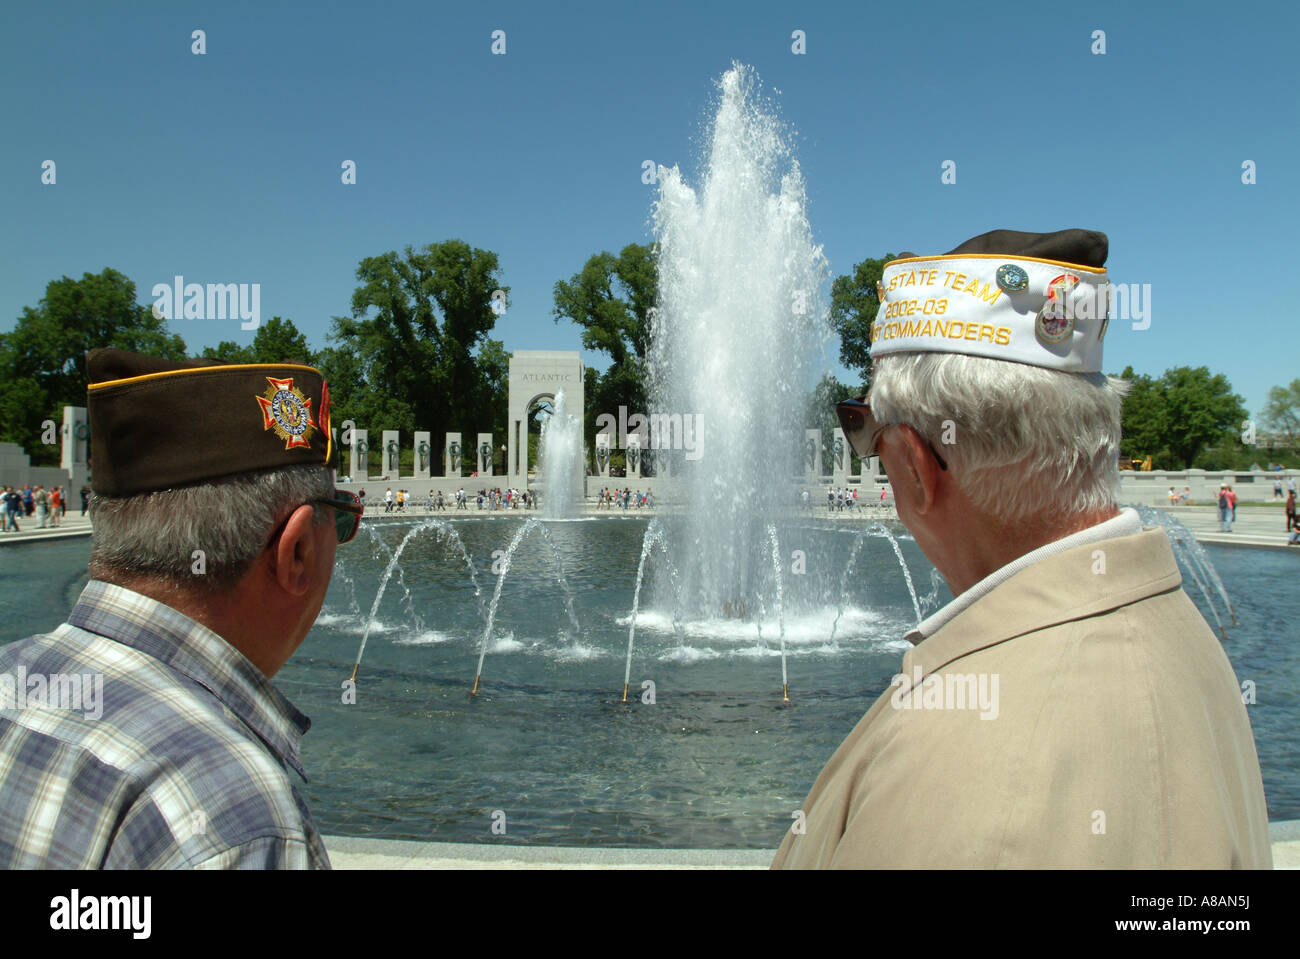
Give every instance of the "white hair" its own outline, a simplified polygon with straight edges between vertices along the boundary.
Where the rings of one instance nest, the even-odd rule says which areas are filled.
[[[1015,362],[951,353],[893,353],[875,359],[869,403],[879,424],[909,424],[932,443],[949,466],[960,488],[980,510],[1006,523],[1021,524],[1043,516],[1062,520],[1115,506],[1119,489],[1118,459],[1121,434],[1121,407],[1128,383],[1102,374],[1069,373]]]
[[[230,587],[244,574],[265,547],[273,531],[296,508],[314,499],[329,499],[334,489],[332,470],[323,466],[300,466],[235,475],[183,487],[118,498],[92,496],[89,509],[94,533],[89,568],[90,577],[115,582],[129,582],[140,578],[161,579],[174,587],[219,590]],[[318,524],[330,518],[321,506],[313,517]],[[195,550],[202,550],[201,564]]]

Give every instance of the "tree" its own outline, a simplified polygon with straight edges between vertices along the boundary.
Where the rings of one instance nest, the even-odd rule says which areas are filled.
[[[255,362],[253,355],[253,350],[251,346],[244,346],[232,341],[220,341],[216,347],[206,347],[200,352],[203,358],[214,359],[233,364],[246,364]]]
[[[1130,365],[1120,375],[1130,383],[1130,389],[1123,401],[1121,414],[1122,434],[1120,450],[1122,460],[1144,460],[1147,455],[1153,456],[1153,465],[1159,469],[1174,469],[1172,455],[1168,447],[1167,405],[1161,382],[1145,374],[1137,374]]]
[[[478,372],[478,394],[475,405],[479,411],[498,411],[492,425],[495,446],[499,448],[507,439],[507,425],[504,415],[500,415],[501,411],[506,411],[509,398],[509,365],[512,354],[504,348],[504,341],[486,338],[476,354],[475,361]]]
[[[1141,459],[1152,454],[1155,467],[1162,469],[1204,468],[1223,465],[1222,460],[1240,447],[1240,432],[1246,413],[1242,398],[1232,392],[1230,382],[1221,374],[1211,374],[1207,367],[1177,367],[1166,370],[1158,380],[1136,375],[1130,366],[1121,375],[1133,385],[1123,404],[1121,452],[1122,457]]]
[[[855,265],[852,274],[839,276],[832,282],[830,320],[832,327],[841,338],[840,361],[847,367],[861,372],[864,384],[870,383],[870,329],[879,308],[878,284],[882,278],[884,266],[895,257],[890,252],[880,259],[867,259]]]
[[[62,423],[60,408],[65,405],[86,406],[86,355],[92,348],[113,347],[170,359],[185,358],[185,341],[168,331],[166,321],[136,301],[136,285],[124,275],[108,267],[98,275],[85,273],[79,281],[66,276],[48,283],[46,293],[36,308],[26,307],[13,331],[0,335],[0,439],[21,444],[31,454],[33,465],[58,462],[58,448],[39,444],[40,424],[47,418]]]
[[[594,435],[596,417],[602,412],[616,413],[619,406],[626,406],[629,412],[647,412],[647,392],[645,380],[645,359],[650,337],[650,318],[657,294],[657,252],[654,247],[630,243],[616,256],[606,251],[591,256],[581,271],[567,281],[559,281],[554,285],[554,322],[565,317],[582,328],[582,344],[587,349],[602,352],[611,358],[612,364],[596,381],[593,389],[589,378],[583,435]]]
[[[1265,428],[1275,433],[1278,446],[1285,448],[1295,448],[1300,445],[1300,379],[1295,379],[1287,386],[1275,386],[1270,390],[1263,415],[1263,424]]]
[[[355,274],[360,282],[353,295],[351,317],[335,317],[329,341],[338,345],[337,351],[324,353],[324,364],[350,383],[336,398],[336,419],[351,418],[360,423],[382,423],[410,433],[418,426],[439,436],[448,431],[475,432],[501,429],[501,403],[487,402],[501,387],[484,383],[488,375],[501,380],[501,344],[486,337],[495,324],[493,293],[510,291],[501,283],[497,254],[468,246],[462,240],[449,240],[414,251],[410,246],[401,254],[393,251],[361,261]],[[488,371],[479,368],[482,357],[487,359]]]
[[[1212,443],[1218,443],[1230,437],[1230,442],[1239,445],[1241,428],[1248,415],[1242,397],[1232,392],[1230,382],[1221,374],[1211,374],[1206,366],[1196,368],[1178,367],[1166,371],[1162,378],[1167,405],[1169,448],[1184,468],[1199,466],[1197,459],[1203,448]]]
[[[824,374],[808,396],[803,419],[808,428],[822,430],[822,449],[820,453],[820,469],[823,473],[831,471],[833,456],[833,442],[834,430],[840,425],[834,409],[838,402],[866,393],[866,389],[856,389],[839,381],[833,374],[828,372]],[[857,459],[849,446],[846,451],[852,458],[850,465],[857,469]]]
[[[284,320],[275,315],[266,323],[260,325],[250,346],[243,346],[231,341],[223,341],[215,347],[205,348],[200,355],[232,363],[295,363],[314,366],[315,356],[309,347],[305,335],[298,330],[291,320]]]

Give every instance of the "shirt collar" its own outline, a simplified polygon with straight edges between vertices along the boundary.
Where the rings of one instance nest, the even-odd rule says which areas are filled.
[[[99,580],[89,581],[68,618],[70,624],[137,650],[155,659],[207,689],[228,708],[278,756],[306,780],[299,753],[301,737],[310,727],[310,719],[296,708],[246,656],[213,631],[169,606],[137,592]]]
[[[1142,530],[1141,520],[1135,509],[1124,506],[1117,515],[1093,526],[1047,544],[1021,556],[990,574],[945,605],[904,636],[913,646],[931,636],[961,612],[1021,570],[1047,558],[1085,544],[1134,534]]]

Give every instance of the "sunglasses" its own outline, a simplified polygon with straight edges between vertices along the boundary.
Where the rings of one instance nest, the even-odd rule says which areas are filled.
[[[877,422],[864,395],[842,401],[836,405],[836,413],[842,429],[855,453],[863,460],[878,456],[877,449],[880,437],[888,427],[903,424],[892,424],[882,425]],[[932,443],[927,440],[927,444],[941,469],[948,470],[947,464],[937,451]]]
[[[306,505],[322,505],[334,508],[335,528],[338,544],[342,545],[352,540],[358,531],[364,508],[357,496],[351,492],[336,490],[329,499],[321,498],[310,500]],[[268,545],[276,539],[293,515],[292,511],[268,538]]]
[[[319,499],[310,501],[314,504],[330,506],[334,509],[335,527],[339,545],[352,541],[358,531],[364,508],[357,496],[351,492],[336,490],[331,499]]]

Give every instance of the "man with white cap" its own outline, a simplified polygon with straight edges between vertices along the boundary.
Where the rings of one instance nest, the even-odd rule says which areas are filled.
[[[839,404],[840,420],[859,457],[880,456],[901,518],[957,597],[912,631],[901,671],[822,770],[772,865],[778,867],[1054,868],[1271,867],[1267,814],[1258,759],[1239,685],[1223,649],[1184,591],[1166,534],[1144,528],[1135,510],[1116,508],[1122,383],[1100,373],[1109,302],[1105,234],[1070,229],[1045,235],[994,230],[938,257],[903,256],[884,267],[872,347],[874,367],[870,397]]]

